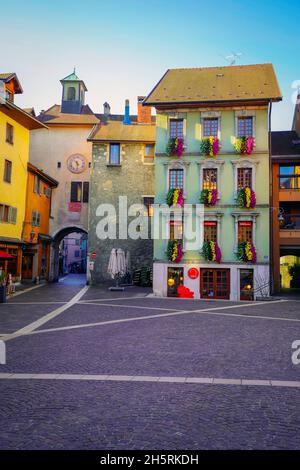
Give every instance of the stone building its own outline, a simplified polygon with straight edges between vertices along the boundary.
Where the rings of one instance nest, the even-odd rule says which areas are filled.
[[[51,259],[49,276],[49,280],[57,280],[59,272],[59,246],[64,237],[73,232],[87,233],[88,225],[88,203],[92,144],[88,142],[87,138],[94,126],[99,123],[99,119],[85,102],[85,94],[87,90],[84,82],[74,72],[60,81],[63,87],[61,105],[55,104],[46,111],[42,111],[38,118],[42,122],[47,125],[47,129],[43,129],[40,134],[32,130],[30,145],[30,162],[58,181],[58,187],[53,193],[50,223],[50,234],[52,241]]]
[[[92,144],[92,162],[90,192],[89,221],[89,244],[88,253],[94,253],[95,258],[93,270],[90,274],[92,283],[100,282],[109,278],[107,270],[111,248],[119,248],[130,252],[132,270],[144,266],[152,267],[153,245],[151,238],[145,239],[131,239],[120,233],[119,216],[127,217],[127,209],[119,205],[119,196],[126,196],[128,209],[132,204],[145,204],[147,211],[151,216],[151,205],[154,200],[154,166],[155,144],[155,118],[151,116],[151,108],[142,107],[143,97],[138,97],[138,116],[130,116],[129,111],[129,104],[126,100],[124,116],[110,114],[109,104],[104,103],[104,113],[98,116],[102,122],[95,126],[88,139]],[[98,207],[102,204],[111,204],[116,211],[115,227],[117,239],[99,239],[99,223],[102,218]],[[133,219],[129,216],[128,223]]]

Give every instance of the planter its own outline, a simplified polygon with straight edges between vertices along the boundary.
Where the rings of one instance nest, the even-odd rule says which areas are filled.
[[[236,138],[235,147],[236,152],[239,154],[250,155],[253,153],[254,145],[254,138],[249,136],[249,137],[243,136],[245,137],[240,137]]]
[[[220,147],[219,139],[216,137],[210,137],[202,139],[200,147],[200,152],[204,154],[205,156],[209,157],[213,157],[217,155],[219,153]]]
[[[203,189],[201,192],[200,198],[199,201],[206,206],[215,206],[217,201],[217,198],[218,194],[216,189],[210,190],[212,189]]]
[[[175,156],[180,157],[183,155],[184,149],[184,144],[183,139],[179,138],[170,138],[167,145],[166,152],[168,156]]]
[[[170,189],[167,195],[166,201],[169,206],[169,207],[174,206],[182,207],[184,202],[182,189],[178,188],[173,188],[175,189]]]
[[[256,195],[254,191],[249,187],[245,187],[245,188],[239,190],[237,194],[237,203],[239,207],[244,208],[251,208],[251,209],[255,208],[256,202]]]
[[[0,289],[0,303],[6,303],[6,286],[2,286],[1,284]]]

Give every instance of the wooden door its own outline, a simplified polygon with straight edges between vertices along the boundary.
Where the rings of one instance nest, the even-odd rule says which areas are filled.
[[[24,256],[23,254],[22,267],[22,278],[25,279],[32,279],[33,273],[33,255],[29,255],[25,254]]]
[[[201,298],[220,299],[230,299],[230,269],[210,269],[204,268],[200,270],[200,290]]]

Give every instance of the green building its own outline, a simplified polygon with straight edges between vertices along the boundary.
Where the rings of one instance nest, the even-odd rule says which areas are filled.
[[[176,297],[178,285],[183,285],[193,291],[196,298],[243,300],[251,300],[260,295],[268,295],[269,290],[270,230],[269,137],[272,103],[281,100],[281,94],[272,64],[168,70],[144,101],[144,106],[154,106],[157,112],[156,127],[155,192],[156,222],[161,228],[160,234],[154,241],[153,287],[155,295]],[[187,239],[191,235],[186,233],[188,225],[193,223],[199,233],[199,240],[191,245]],[[189,206],[191,211],[182,211]]]

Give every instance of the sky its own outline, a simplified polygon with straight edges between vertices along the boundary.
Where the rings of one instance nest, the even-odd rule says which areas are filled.
[[[298,1],[264,0],[213,0],[55,0],[14,0],[12,9],[1,24],[0,72],[16,72],[23,87],[24,93],[16,97],[16,104],[22,107],[34,107],[37,113],[61,102],[61,85],[59,80],[70,74],[75,66],[77,75],[85,82],[88,89],[85,100],[95,112],[102,112],[104,102],[109,101],[112,113],[123,113],[125,99],[129,97],[132,113],[136,112],[137,96],[148,94],[168,68],[215,66],[223,66],[229,64],[224,57],[234,52],[243,53],[237,60],[237,65],[273,62],[283,97],[283,102],[273,105],[272,130],[291,130],[294,107],[292,97],[295,92],[295,81],[300,81],[300,36],[299,32],[300,12]],[[0,0],[0,11],[7,11],[7,1]]]

